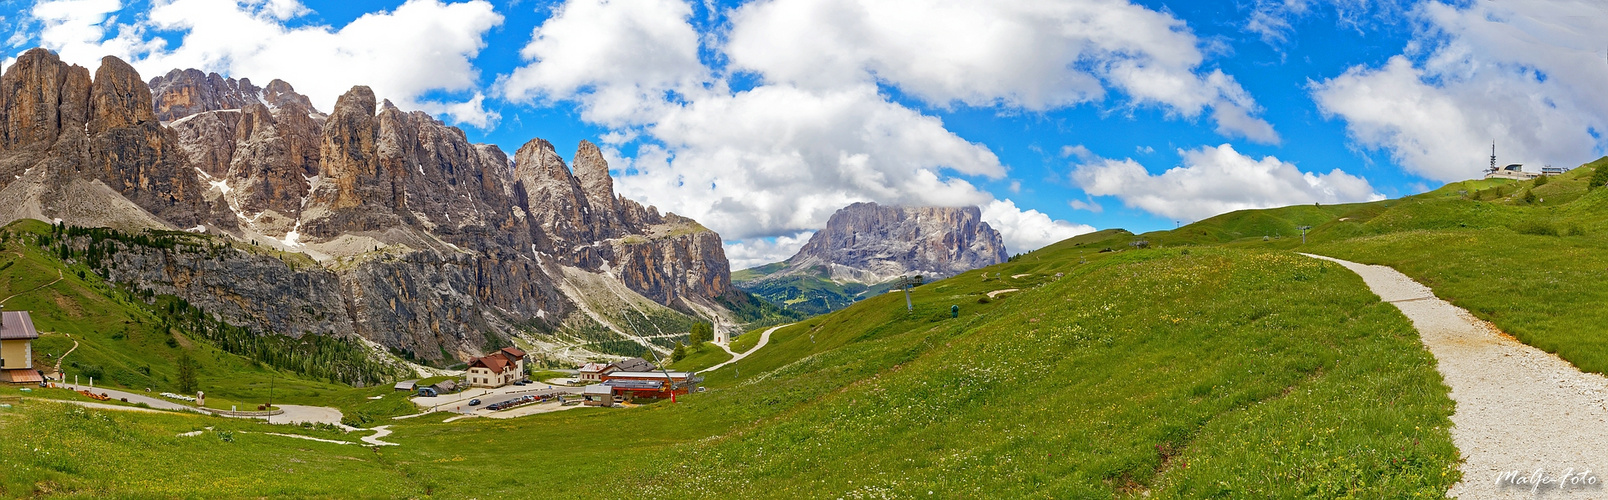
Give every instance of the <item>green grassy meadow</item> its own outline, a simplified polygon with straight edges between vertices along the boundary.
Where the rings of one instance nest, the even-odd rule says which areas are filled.
[[[1244,249],[1157,250],[1099,253],[1093,245],[1057,245],[1008,264],[915,288],[916,312],[905,313],[902,295],[887,294],[778,330],[765,350],[708,376],[709,392],[629,410],[584,408],[517,419],[444,422],[438,415],[391,422],[397,447],[370,449],[252,433],[286,427],[210,417],[87,411],[32,400],[0,414],[0,452],[8,457],[7,496],[52,495],[469,497],[588,496],[597,477],[621,478],[649,497],[857,497],[893,495],[1094,497],[1305,496],[1408,497],[1441,495],[1457,478],[1447,424],[1451,402],[1408,323],[1338,266],[1281,252]],[[209,425],[237,432],[228,443],[215,430],[196,437],[174,437]],[[54,425],[51,436],[81,432],[85,438],[45,440],[28,429]],[[193,467],[142,467],[154,455]],[[1022,290],[981,302],[987,292],[1006,288]],[[949,318],[950,305],[962,305],[960,318]]]
[[[1608,190],[1587,190],[1590,167],[1545,181],[1468,181],[1407,198],[1360,204],[1299,206],[1228,213],[1170,231],[1135,234],[1115,229],[1084,235],[912,290],[915,312],[906,312],[902,294],[874,294],[843,309],[777,329],[764,350],[706,375],[707,392],[631,409],[581,408],[508,420],[470,419],[446,423],[444,414],[391,421],[412,409],[386,387],[355,389],[270,370],[173,331],[156,333],[154,312],[86,277],[75,276],[7,301],[7,308],[30,309],[47,334],[36,349],[51,355],[72,346],[65,333],[87,342],[71,357],[133,382],[168,387],[178,349],[189,349],[220,396],[253,401],[272,378],[288,403],[332,405],[392,427],[395,448],[332,444],[262,434],[276,431],[352,442],[362,435],[203,416],[94,411],[36,399],[72,394],[23,394],[0,388],[0,401],[23,398],[0,416],[0,496],[487,498],[590,497],[606,490],[653,498],[942,497],[1131,498],[1440,498],[1460,477],[1448,427],[1453,402],[1410,323],[1341,266],[1296,255],[1306,252],[1395,267],[1511,334],[1593,372],[1608,370],[1608,348],[1592,325],[1606,324],[1608,294],[1597,283],[1608,264]],[[9,242],[0,257],[0,286],[6,295],[48,283],[61,264],[31,247]],[[730,357],[711,345],[672,366],[682,371],[711,366]],[[740,335],[730,348],[741,353],[756,345],[763,328]],[[1298,226],[1312,227],[1302,244]]]

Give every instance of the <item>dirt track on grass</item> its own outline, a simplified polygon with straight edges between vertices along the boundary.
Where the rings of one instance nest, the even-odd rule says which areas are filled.
[[[1608,461],[1608,380],[1599,374],[1583,373],[1563,359],[1522,343],[1466,311],[1434,296],[1433,291],[1389,267],[1358,264],[1326,257],[1303,254],[1338,263],[1359,274],[1375,294],[1399,308],[1413,323],[1431,353],[1455,403],[1452,436],[1465,461],[1462,465],[1463,481],[1452,487],[1447,496],[1470,499],[1505,498],[1605,498]]]

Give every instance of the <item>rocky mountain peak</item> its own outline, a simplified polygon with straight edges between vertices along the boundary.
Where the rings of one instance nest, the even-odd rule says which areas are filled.
[[[159,120],[168,121],[204,112],[226,109],[239,109],[258,100],[263,91],[244,78],[238,80],[224,77],[216,73],[207,73],[194,69],[174,69],[166,74],[152,78],[147,85],[153,97],[154,112]]]
[[[290,84],[280,79],[273,79],[262,91],[261,96],[263,101],[276,107],[280,108],[297,107],[309,113],[317,113],[309,98],[296,92]],[[243,83],[249,81],[242,78]]]
[[[589,141],[581,140],[574,161],[574,174],[581,186],[589,202],[595,207],[612,207],[614,203],[613,181],[609,173],[608,165],[599,148]]]
[[[3,134],[3,149],[9,150],[36,143],[52,144],[63,130],[82,130],[89,117],[91,77],[86,68],[62,62],[57,55],[43,48],[36,48],[22,53],[0,79],[0,103],[6,110]]]
[[[276,79],[260,90],[250,82],[192,70],[173,71],[145,82],[128,63],[109,57],[94,71],[64,63],[49,51],[37,48],[22,55],[0,78],[0,222],[29,218],[124,230],[188,230],[200,241],[228,239],[306,256],[319,264],[310,267],[261,252],[227,252],[221,259],[165,248],[126,248],[110,279],[133,287],[181,297],[230,322],[264,333],[356,335],[426,359],[460,358],[484,348],[489,337],[530,336],[557,329],[601,327],[635,339],[634,323],[587,316],[578,304],[600,299],[632,304],[632,310],[678,321],[688,314],[729,314],[717,301],[730,292],[729,271],[719,236],[689,219],[666,215],[614,195],[605,158],[595,145],[583,141],[571,171],[547,140],[531,140],[511,158],[495,145],[470,143],[465,133],[422,111],[404,111],[361,85],[343,94],[327,116],[285,82]],[[654,340],[656,350],[666,351],[668,341]]]
[[[902,275],[921,274],[931,278],[947,277],[968,270],[1004,262],[1008,257],[1001,235],[982,220],[978,207],[916,207],[882,206],[875,203],[855,203],[836,212],[829,220],[826,227],[814,234],[795,256],[786,261],[789,267],[803,269],[826,265],[833,279],[866,283],[882,282]]]
[[[97,133],[105,130],[135,126],[142,123],[156,121],[149,89],[132,66],[115,57],[108,56],[103,59],[100,67],[96,70],[91,90],[91,110],[90,134]]]

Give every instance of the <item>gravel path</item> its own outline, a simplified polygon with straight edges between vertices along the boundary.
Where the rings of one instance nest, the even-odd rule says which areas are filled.
[[[397,446],[398,444],[381,440],[381,438],[391,435],[393,431],[389,430],[389,425],[373,427],[372,430],[376,432],[373,435],[361,437],[360,440],[371,445],[382,446]]]
[[[779,329],[796,324],[796,322],[772,327],[764,331],[761,335],[760,341],[754,347],[743,353],[735,354],[733,358],[721,363],[699,371],[698,373],[705,373],[713,371],[736,362],[756,352],[767,345],[773,332]],[[731,352],[728,348],[726,352]]]
[[[1316,255],[1302,254],[1339,263],[1360,275],[1375,294],[1397,306],[1419,331],[1423,343],[1432,354],[1455,403],[1452,436],[1463,457],[1463,481],[1452,487],[1447,496],[1462,498],[1608,498],[1604,483],[1608,474],[1608,406],[1608,380],[1601,375],[1584,373],[1560,358],[1520,342],[1470,313],[1434,296],[1433,291],[1389,267],[1364,265]]]

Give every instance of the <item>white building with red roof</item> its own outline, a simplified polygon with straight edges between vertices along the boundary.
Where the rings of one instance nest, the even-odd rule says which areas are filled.
[[[519,349],[512,347],[508,347],[497,352],[483,357],[475,358],[469,361],[465,380],[472,386],[479,387],[500,387],[525,378],[525,361],[526,353]]]

